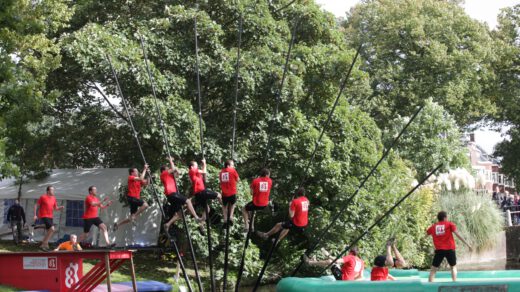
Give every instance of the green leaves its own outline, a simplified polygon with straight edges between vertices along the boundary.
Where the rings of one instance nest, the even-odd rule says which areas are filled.
[[[492,78],[491,64],[495,56],[494,44],[486,27],[464,13],[463,8],[448,1],[423,0],[419,1],[398,0],[398,1],[369,2],[357,5],[348,18],[345,24],[349,42],[364,45],[362,55],[367,61],[365,68],[370,75],[373,94],[372,101],[374,105],[370,110],[377,118],[378,124],[384,127],[398,114],[403,116],[412,113],[414,107],[421,104],[430,97],[448,110],[455,118],[458,124],[464,126],[480,119],[484,116],[494,113],[495,109],[484,81]]]

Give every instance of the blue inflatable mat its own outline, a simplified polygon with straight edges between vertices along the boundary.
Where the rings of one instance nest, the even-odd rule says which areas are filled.
[[[173,289],[171,285],[156,281],[138,281],[137,284],[137,289],[139,292],[156,291],[162,291],[169,292]],[[132,282],[121,282],[117,284],[128,286],[132,288]]]

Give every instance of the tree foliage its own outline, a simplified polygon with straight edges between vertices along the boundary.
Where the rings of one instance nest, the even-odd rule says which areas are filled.
[[[242,178],[238,207],[242,207],[250,198],[248,184],[267,160],[275,183],[273,193],[277,213],[258,216],[257,229],[264,230],[287,218],[286,210],[292,194],[304,177],[311,205],[310,224],[304,234],[293,234],[282,242],[274,260],[278,273],[289,271],[303,252],[338,211],[381,156],[392,135],[400,130],[417,105],[427,104],[424,110],[405,135],[399,147],[389,155],[323,241],[322,247],[336,253],[407,192],[416,176],[421,177],[443,160],[454,166],[464,165],[456,125],[464,125],[496,112],[489,94],[499,92],[489,84],[498,65],[491,37],[486,27],[470,19],[454,1],[365,1],[354,9],[344,27],[340,27],[332,15],[324,12],[312,1],[202,1],[197,7],[193,1],[123,1],[66,0],[10,1],[0,8],[0,78],[0,132],[0,171],[9,175],[16,165],[27,171],[55,168],[139,166],[142,162],[129,123],[133,119],[147,160],[155,170],[166,161],[165,147],[140,41],[144,40],[169,146],[183,174],[179,183],[180,190],[188,194],[189,188],[184,166],[188,161],[201,158],[199,135],[194,20],[198,30],[204,147],[210,167],[208,186],[218,190],[216,175],[223,160],[230,158],[235,73],[239,17],[243,16],[243,23],[237,115],[237,166]],[[425,215],[434,203],[431,192],[420,190],[360,244],[368,261],[382,250],[389,234],[397,236],[404,254],[417,266],[425,265],[424,251],[430,245],[419,238],[427,224]],[[361,57],[354,66],[349,82],[320,144],[313,164],[307,169],[308,160],[355,53],[355,47],[362,43]],[[247,259],[246,276],[255,276],[267,245],[255,237]],[[130,117],[125,113],[108,58],[117,71],[123,94],[130,105]],[[291,32],[295,28],[295,37],[284,87],[280,88]],[[240,225],[232,227],[232,254],[241,251]],[[196,252],[207,256],[206,240],[195,234]],[[220,266],[223,254],[218,249],[214,254]],[[231,266],[235,270],[239,261],[232,259]],[[509,73],[504,71],[501,78],[506,80]],[[505,28],[498,40],[507,35]],[[213,238],[220,237],[215,228]]]
[[[398,154],[403,158],[412,162],[413,167],[417,170],[419,179],[437,166],[442,163],[443,167],[440,171],[462,167],[470,167],[466,148],[463,144],[461,140],[462,133],[457,126],[454,118],[440,105],[430,99],[427,99],[424,106],[415,119],[409,126],[396,147]],[[388,144],[394,139],[411,118],[409,117],[395,119],[390,124],[394,126],[385,134]]]
[[[423,104],[424,100],[431,98],[447,109],[461,126],[470,124],[494,113],[495,107],[490,95],[490,82],[493,76],[491,63],[495,55],[492,38],[486,26],[469,17],[460,6],[450,1],[422,0],[418,1],[406,0],[385,1],[367,1],[357,5],[348,16],[345,26],[349,42],[363,45],[362,55],[366,61],[363,67],[369,74],[372,93],[369,99],[371,113],[382,127],[387,127],[387,122],[397,115],[408,116],[416,106]]]
[[[520,117],[519,113],[520,95],[520,4],[513,7],[503,9],[499,17],[499,24],[497,29],[494,34],[500,56],[495,64],[496,79],[495,84],[497,103],[500,107],[500,111],[497,113],[496,120],[501,123],[510,125],[511,127],[507,134],[509,135],[509,139],[498,144],[495,149],[495,155],[502,157],[502,167],[503,171],[518,182],[520,179],[520,153],[519,149],[520,141]]]

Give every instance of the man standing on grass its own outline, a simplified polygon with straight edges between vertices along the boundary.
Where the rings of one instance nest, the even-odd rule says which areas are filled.
[[[17,244],[23,240],[23,234],[22,230],[26,223],[26,218],[25,213],[23,207],[19,204],[19,200],[15,200],[15,203],[8,209],[7,216],[7,222],[9,222],[13,233],[13,238],[16,244]]]
[[[46,233],[39,248],[44,251],[49,251],[49,241],[55,231],[53,224],[53,214],[54,210],[60,210],[64,209],[64,206],[57,206],[55,195],[55,188],[52,186],[47,186],[46,193],[41,196],[40,197],[34,207],[34,220],[40,219],[45,226]]]
[[[427,234],[432,236],[433,241],[435,248],[435,252],[429,277],[429,282],[433,282],[437,270],[440,266],[445,257],[446,258],[451,268],[452,281],[456,281],[457,276],[456,261],[456,247],[453,235],[454,233],[472,252],[472,247],[459,235],[455,224],[447,220],[447,213],[444,211],[440,211],[437,216],[438,222],[434,224],[427,229]]]

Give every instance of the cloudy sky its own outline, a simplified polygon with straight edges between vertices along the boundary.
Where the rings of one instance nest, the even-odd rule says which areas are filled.
[[[472,17],[480,21],[487,23],[490,28],[495,28],[497,24],[497,16],[501,8],[508,7],[518,4],[520,4],[520,0],[466,0],[463,6],[468,14]],[[503,134],[507,129],[502,129],[502,133],[493,131],[486,128],[482,128],[475,133],[476,142],[485,149],[488,153],[492,153],[495,144],[504,139]],[[359,0],[316,0],[316,2],[322,6],[322,8],[333,13],[338,17],[345,16],[345,12],[349,10],[351,7],[360,2]]]

